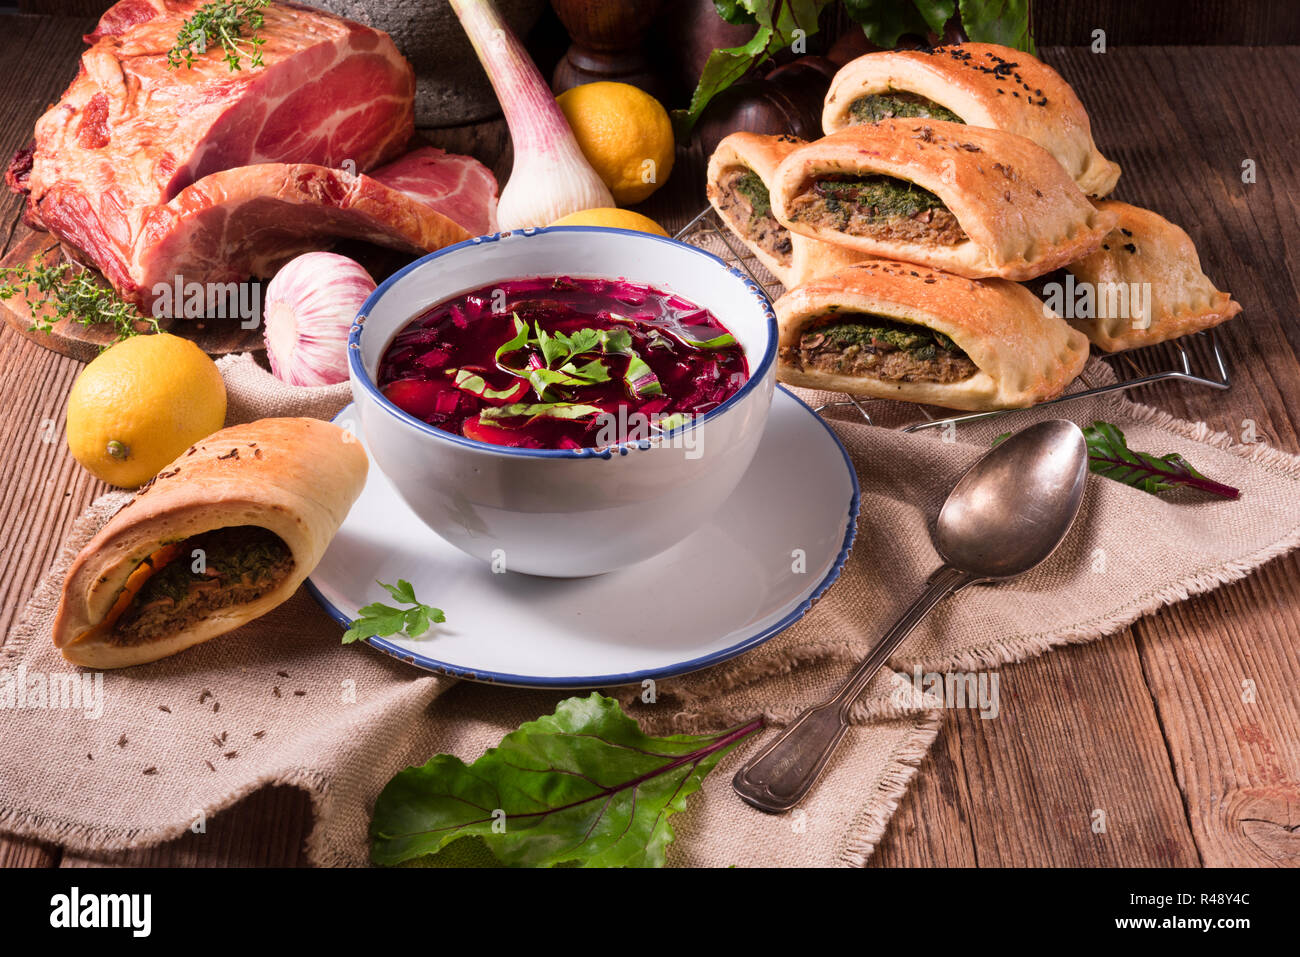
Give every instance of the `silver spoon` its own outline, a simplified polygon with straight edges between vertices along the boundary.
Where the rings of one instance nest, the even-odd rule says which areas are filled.
[[[946,500],[937,520],[935,546],[944,564],[931,575],[921,596],[907,609],[831,699],[807,710],[734,775],[733,787],[744,800],[760,810],[777,813],[793,809],[811,789],[848,728],[848,709],[915,626],[942,601],[972,583],[1003,580],[1025,573],[1045,560],[1065,537],[1081,506],[1088,465],[1087,446],[1081,429],[1070,421],[1057,419],[1043,422],[1016,433],[987,453],[964,474]]]

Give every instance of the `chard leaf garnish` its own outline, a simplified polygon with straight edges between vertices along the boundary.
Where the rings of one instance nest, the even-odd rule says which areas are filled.
[[[679,336],[686,344],[694,348],[701,349],[719,349],[736,344],[736,339],[731,333],[724,333],[706,340],[699,340],[693,339],[684,335]]]
[[[490,388],[484,378],[476,373],[463,369],[455,370],[454,382],[456,386],[477,396],[490,400],[505,400],[517,398],[518,388],[514,387],[499,390]]]
[[[652,395],[658,395],[663,393],[662,386],[650,366],[637,354],[633,352],[630,357],[627,370],[624,377],[626,385],[633,394],[642,398]]]
[[[485,409],[479,413],[480,420],[506,427],[510,427],[498,420],[504,419],[525,418],[530,420],[541,417],[568,420],[575,420],[602,413],[603,409],[597,406],[579,403],[556,402],[552,403],[518,403]]]
[[[1237,499],[1240,493],[1238,489],[1207,478],[1176,452],[1161,456],[1129,450],[1123,431],[1111,423],[1096,420],[1092,426],[1085,427],[1084,432],[1088,447],[1090,469],[1095,473],[1129,486],[1154,494],[1182,487],[1194,488],[1225,499]]]
[[[761,717],[717,734],[650,737],[611,699],[595,694],[563,700],[554,713],[522,725],[469,765],[449,753],[436,755],[423,766],[404,769],[387,784],[376,801],[370,829],[372,861],[381,865],[394,865],[438,852],[461,838],[478,838],[502,864],[514,866],[663,866],[667,847],[675,837],[669,816],[686,808],[686,801],[726,752],[764,726]]]

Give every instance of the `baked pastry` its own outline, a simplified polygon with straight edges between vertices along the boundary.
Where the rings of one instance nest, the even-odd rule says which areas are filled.
[[[53,629],[53,641],[68,661],[95,669],[115,668],[154,661],[227,632],[262,615],[290,597],[316,565],[364,485],[368,459],[359,442],[342,429],[324,421],[305,418],[272,418],[220,430],[192,447],[145,486],[87,543],[68,569]]]
[[[926,117],[998,129],[1029,138],[1051,153],[1086,195],[1101,197],[1113,190],[1121,169],[1099,152],[1092,138],[1088,114],[1072,89],[1055,70],[1026,53],[995,44],[963,43],[922,50],[900,50],[869,53],[846,64],[835,76],[824,103],[823,128],[828,134],[858,123],[869,123],[892,117]]]
[[[811,282],[782,296],[774,305],[780,329],[777,375],[782,382],[797,386],[929,404],[967,411],[984,411],[1028,406],[1060,395],[1083,368],[1089,355],[1088,339],[1048,309],[1025,286],[999,279],[975,281],[897,261],[868,261]]]
[[[1076,278],[1090,285],[1091,305],[1087,315],[1068,320],[1102,350],[1113,352],[1153,344],[1209,328],[1236,316],[1243,308],[1228,293],[1218,290],[1202,270],[1195,246],[1185,231],[1154,212],[1117,201],[1103,201],[1098,207],[1117,218],[1117,224],[1096,251],[1066,267]],[[1062,310],[1068,317],[1078,309]]]
[[[792,231],[819,240],[839,243],[874,256],[914,262],[969,278],[1030,279],[1093,252],[1113,225],[1113,214],[1095,209],[1051,155],[1029,139],[1005,132],[930,119],[912,118],[855,126],[795,149],[782,161],[771,184],[771,205],[776,219]]]
[[[730,229],[786,288],[792,288],[810,279],[827,274],[869,257],[864,253],[792,233],[775,219],[771,212],[768,186],[780,162],[795,149],[807,142],[791,135],[765,135],[739,131],[724,138],[711,156],[708,167],[707,193],[710,203]]]

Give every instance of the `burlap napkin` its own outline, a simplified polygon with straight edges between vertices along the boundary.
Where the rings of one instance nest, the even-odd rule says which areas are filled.
[[[564,694],[475,685],[422,674],[366,647],[341,647],[338,629],[303,592],[256,624],[149,667],[79,677],[80,707],[51,707],[71,670],[48,641],[65,564],[126,496],[112,493],[89,508],[6,643],[0,665],[0,828],[92,852],[146,845],[172,838],[266,783],[294,784],[310,792],[317,818],[307,851],[317,864],[362,864],[370,805],[382,786],[398,769],[444,751],[471,760],[519,724],[551,710]],[[1143,451],[1182,453],[1206,474],[1243,489],[1239,501],[1209,501],[1185,494],[1159,498],[1093,476],[1080,520],[1062,548],[1043,567],[1013,583],[972,588],[940,608],[918,631],[855,708],[853,729],[818,788],[794,815],[770,817],[746,807],[731,793],[728,780],[753,743],[726,758],[675,822],[678,836],[668,858],[673,865],[861,865],[869,857],[940,724],[939,702],[914,687],[914,671],[990,670],[1070,641],[1086,641],[1119,629],[1142,614],[1243,575],[1300,543],[1300,459],[1261,445],[1234,445],[1228,437],[1114,396],[1019,416],[1016,428],[1052,414],[1115,422]],[[930,525],[948,488],[1008,425],[1005,420],[912,436],[847,420],[835,424],[859,472],[863,495],[857,542],[841,579],[802,622],[748,655],[701,673],[659,683],[652,704],[638,687],[613,691],[637,719],[654,732],[716,730],[761,713],[775,726],[828,693],[939,563],[930,544]],[[222,360],[233,422],[270,414],[330,415],[349,399],[346,386],[309,391],[284,387],[245,356]],[[1087,371],[1096,382],[1109,374],[1096,362]]]

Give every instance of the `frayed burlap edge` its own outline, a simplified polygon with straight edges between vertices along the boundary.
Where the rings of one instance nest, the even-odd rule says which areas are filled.
[[[836,862],[843,867],[865,867],[885,833],[892,818],[943,724],[942,712],[935,710],[927,712],[917,723],[878,780],[870,798],[865,802],[858,816],[850,826],[845,845]]]

